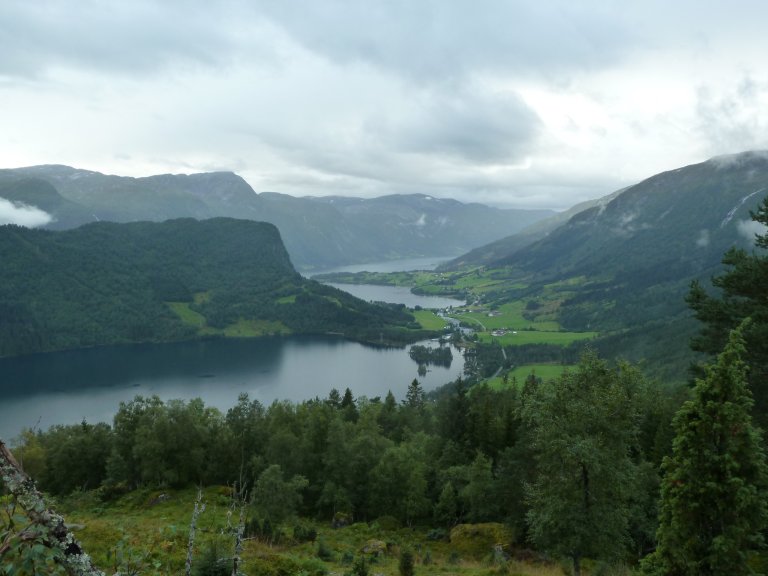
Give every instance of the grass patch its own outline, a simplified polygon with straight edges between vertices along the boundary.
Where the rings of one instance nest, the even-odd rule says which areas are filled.
[[[464,312],[453,315],[457,320],[468,322],[479,327],[483,332],[497,329],[524,330],[532,329],[538,331],[556,332],[560,330],[560,326],[556,321],[546,320],[527,319],[522,315],[525,310],[525,301],[514,301],[503,305],[494,310],[481,309]]]
[[[167,302],[168,305],[174,313],[176,313],[182,322],[188,325],[201,329],[206,326],[206,320],[204,316],[195,311],[190,308],[190,304],[186,302]]]
[[[550,344],[566,346],[576,341],[592,339],[599,334],[596,332],[563,332],[541,331],[529,331],[519,331],[515,334],[511,333],[501,336],[493,336],[488,333],[478,333],[478,339],[483,343],[498,342],[504,346],[528,344]]]
[[[399,552],[406,547],[414,550],[416,573],[425,576],[482,576],[500,574],[527,576],[560,576],[562,572],[557,564],[508,561],[503,572],[488,563],[488,546],[466,550],[462,543],[427,539],[428,528],[385,528],[383,523],[358,523],[334,530],[326,520],[312,523],[318,531],[317,541],[299,544],[288,541],[270,544],[254,539],[246,539],[242,556],[246,573],[315,573],[342,574],[350,571],[349,558],[357,558],[372,541],[385,545],[376,558],[369,554],[371,573],[397,576]],[[56,507],[62,512],[96,565],[107,572],[138,573],[145,575],[183,574],[189,526],[197,489],[154,491],[145,489],[132,492],[112,502],[106,503],[99,500],[93,492],[81,492],[62,500]],[[211,542],[218,541],[220,550],[226,554],[231,549],[233,539],[220,535],[225,530],[230,490],[225,487],[208,487],[203,491],[207,509],[198,517],[194,559],[199,560]],[[317,554],[320,541],[330,555],[322,561]],[[291,534],[291,523],[282,529]],[[427,565],[424,561],[428,553],[430,561]],[[290,570],[278,572],[279,566]]]
[[[414,312],[413,313],[417,321],[421,326],[421,327],[427,330],[442,330],[450,323],[433,312],[428,310],[419,310]]]
[[[488,380],[487,385],[494,389],[501,389],[510,386],[514,383],[519,386],[526,380],[528,376],[532,373],[546,381],[559,377],[565,370],[573,367],[568,365],[552,364],[533,364],[519,366],[510,371],[506,375],[506,383],[503,376],[499,376]]]
[[[220,332],[229,337],[253,337],[269,335],[285,335],[290,333],[290,329],[279,321],[259,320],[249,320],[241,319],[234,324],[227,326],[224,330]]]
[[[241,319],[223,329],[209,327],[204,316],[190,308],[190,304],[185,302],[168,302],[169,306],[185,324],[195,327],[201,335],[223,335],[229,337],[254,337],[277,334],[282,335],[289,334],[290,330],[285,325],[278,321]]]

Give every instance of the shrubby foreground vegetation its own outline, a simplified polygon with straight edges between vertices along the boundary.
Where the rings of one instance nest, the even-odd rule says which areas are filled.
[[[354,399],[351,391],[297,404],[278,401],[267,408],[243,395],[225,415],[195,399],[188,402],[139,397],[121,405],[113,424],[57,426],[46,432],[26,433],[15,453],[43,490],[60,497],[85,488],[106,502],[143,487],[184,488],[194,484],[225,485],[237,481],[250,488],[249,523],[254,534],[264,537],[289,530],[296,515],[325,523],[382,522],[395,526],[428,527],[442,537],[460,523],[505,522],[511,529],[504,544],[523,550],[533,542],[540,551],[550,550],[572,556],[633,562],[649,549],[655,525],[639,502],[654,501],[657,479],[637,486],[638,469],[654,473],[670,437],[664,433],[673,398],[651,398],[649,388],[636,369],[625,365],[612,368],[592,354],[585,355],[579,367],[556,382],[544,383],[532,378],[520,386],[496,391],[480,384],[469,390],[459,381],[428,400],[415,380],[400,404],[389,393],[384,399]],[[585,477],[590,484],[574,490],[569,479]],[[575,441],[581,452],[568,453]],[[592,414],[596,406],[604,406],[604,413]]]
[[[468,389],[461,380],[427,397],[416,380],[399,404],[390,392],[385,398],[355,398],[350,390],[300,403],[276,402],[266,407],[244,395],[225,414],[197,399],[189,402],[138,397],[121,405],[113,424],[55,426],[45,432],[25,431],[14,453],[44,491],[97,512],[89,524],[111,509],[126,511],[126,502],[145,499],[151,509],[169,497],[149,490],[184,490],[194,485],[231,487],[217,493],[231,504],[233,491],[242,503],[245,546],[242,556],[245,567],[262,544],[288,550],[317,538],[317,527],[368,524],[367,539],[404,528],[412,535],[400,538],[403,548],[426,537],[459,545],[465,537],[460,525],[505,525],[465,559],[493,555],[492,544],[500,544],[499,557],[569,558],[569,569],[580,575],[583,561],[610,566],[636,566],[642,558],[649,572],[661,574],[723,574],[722,566],[730,566],[730,574],[746,573],[759,559],[760,530],[765,524],[766,462],[759,433],[751,427],[751,399],[745,384],[742,337],[735,331],[732,341],[675,419],[675,441],[668,422],[679,403],[676,395],[650,385],[636,368],[623,362],[613,367],[588,350],[577,366],[553,381],[529,380],[499,391],[480,384]],[[238,510],[228,515],[230,527],[211,519],[200,565],[232,556],[210,532],[233,532]],[[182,557],[149,549],[138,553],[150,573],[182,572]],[[97,565],[116,564],[118,540],[126,547],[126,534],[105,545],[105,537],[86,531],[82,539],[95,543]],[[327,573],[335,551],[324,551],[322,539],[314,544],[320,557],[311,570]],[[175,512],[174,531],[192,515],[191,499],[184,510]],[[22,541],[11,552],[25,556],[40,548]],[[663,472],[661,515],[658,523],[656,503]],[[16,520],[9,520],[6,535],[10,542]],[[358,563],[372,555],[358,551]],[[698,542],[684,559],[689,542]]]

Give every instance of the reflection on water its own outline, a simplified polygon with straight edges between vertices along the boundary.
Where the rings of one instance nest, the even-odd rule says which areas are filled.
[[[225,410],[235,404],[238,394],[244,392],[266,404],[279,399],[296,401],[326,396],[333,387],[341,391],[349,387],[355,396],[384,396],[389,389],[399,398],[403,397],[408,385],[417,375],[417,366],[409,357],[406,349],[372,347],[331,337],[306,336],[288,338],[224,339],[157,345],[123,346],[0,359],[0,438],[10,439],[24,427],[38,426],[43,429],[59,423],[110,421],[120,402],[129,400],[138,394],[146,396],[156,394],[163,399],[201,397],[207,404]],[[460,355],[455,355],[451,369],[433,367],[420,381],[427,390],[457,378],[462,373],[463,363]]]
[[[419,270],[434,270],[438,265],[452,260],[455,256],[449,257],[429,257],[386,261],[364,264],[349,265],[337,267],[320,271],[313,271],[311,275],[328,273],[345,272],[354,273],[366,271],[369,272],[380,272],[384,273]]]
[[[463,357],[456,353],[451,368],[433,367],[423,378],[417,375],[417,366],[403,349],[373,347],[329,337],[304,337],[246,339],[218,339],[157,345],[153,344],[100,348],[0,359],[0,438],[10,439],[24,427],[46,428],[55,424],[110,421],[120,402],[131,400],[137,393],[146,396],[156,394],[163,399],[200,397],[209,405],[225,410],[235,404],[238,394],[244,392],[266,404],[278,399],[297,401],[326,396],[333,387],[341,391],[349,387],[355,396],[384,396],[390,389],[398,398],[403,397],[409,383],[416,377],[429,390],[459,377],[463,369]],[[454,299],[413,295],[408,288],[364,285],[336,285],[364,300],[402,303],[409,307],[440,308],[463,303]],[[434,257],[392,261],[344,267],[327,271],[359,271],[388,272],[432,269],[449,258]]]
[[[457,299],[435,296],[427,296],[412,294],[409,287],[393,286],[384,286],[365,284],[358,285],[329,283],[327,284],[345,291],[362,300],[377,302],[386,302],[405,305],[410,308],[420,307],[441,309],[465,304],[465,302]]]
[[[460,306],[466,303],[461,300],[436,296],[426,296],[412,294],[409,287],[385,286],[365,284],[360,285],[329,283],[328,284],[345,291],[365,301],[394,303],[403,304],[411,309],[417,306],[424,308],[446,308],[450,306]],[[432,270],[442,263],[449,261],[452,257],[432,257],[389,261],[374,263],[345,266],[314,273],[314,274],[344,272],[354,273],[366,271],[387,273],[403,271],[424,270]]]

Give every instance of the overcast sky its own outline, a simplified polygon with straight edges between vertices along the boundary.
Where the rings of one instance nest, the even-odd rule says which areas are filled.
[[[588,1],[558,0],[306,0],[302,1],[4,0],[0,3],[0,166],[5,168],[54,163],[127,176],[230,170],[242,175],[257,191],[274,191],[298,195],[375,195],[412,192],[521,207],[565,208],[585,199],[599,197],[661,171],[701,161],[715,155],[768,147],[768,3],[763,0]]]

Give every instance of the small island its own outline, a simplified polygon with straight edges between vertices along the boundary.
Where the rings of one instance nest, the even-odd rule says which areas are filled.
[[[409,350],[409,357],[421,366],[431,365],[442,366],[449,368],[451,365],[453,357],[450,347],[445,347],[433,348],[421,345],[412,345]]]

